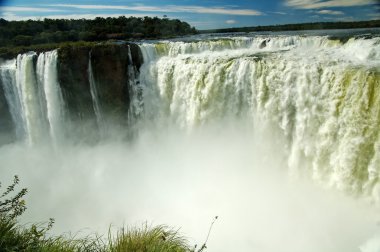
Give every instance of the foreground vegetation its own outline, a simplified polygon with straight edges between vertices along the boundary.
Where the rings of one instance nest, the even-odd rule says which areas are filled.
[[[114,235],[110,230],[107,238],[95,235],[79,239],[70,237],[60,236],[49,236],[48,234],[53,226],[54,220],[50,219],[46,224],[35,224],[28,226],[21,226],[18,222],[18,218],[26,209],[25,202],[22,198],[27,193],[27,189],[22,189],[18,193],[14,193],[15,189],[20,181],[16,175],[13,182],[0,196],[0,252],[16,252],[20,251],[25,252],[196,252],[200,252],[206,250],[206,241],[198,250],[190,248],[186,240],[177,231],[164,226],[149,227],[145,225],[140,228],[134,228],[128,229],[122,228]]]

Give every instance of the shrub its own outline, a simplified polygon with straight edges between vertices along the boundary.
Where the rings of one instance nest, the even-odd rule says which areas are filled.
[[[7,188],[0,196],[0,216],[5,218],[12,219],[13,219],[21,215],[26,209],[25,202],[22,198],[27,193],[27,189],[26,188],[20,189],[22,190],[15,195],[13,196],[10,195],[14,192],[16,186],[19,184],[19,180],[18,176],[14,176],[14,180],[12,184],[9,186]],[[0,182],[0,190],[1,188],[2,184]]]
[[[26,188],[21,189],[19,192],[15,193],[15,189],[19,182],[18,176],[14,176],[14,181],[0,196],[0,251],[37,251],[41,242],[44,238],[48,230],[52,228],[54,220],[50,219],[46,227],[42,225],[34,224],[27,228],[21,228],[18,226],[17,219],[26,210],[25,201],[22,199],[27,192]]]

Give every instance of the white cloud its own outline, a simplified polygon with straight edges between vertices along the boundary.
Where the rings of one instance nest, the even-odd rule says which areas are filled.
[[[362,6],[376,4],[377,0],[329,0],[325,1],[321,0],[285,0],[285,5],[299,9],[317,9],[333,7],[347,7]]]
[[[232,20],[226,20],[225,23],[228,24],[236,24],[237,22],[238,21],[234,20],[230,19]]]
[[[180,7],[176,6],[178,7],[173,8],[173,10],[177,9],[179,13],[180,12],[189,12],[196,13],[217,14],[238,15],[252,16],[255,16],[262,15],[262,13],[258,11],[250,9],[236,9],[216,8],[209,8],[197,6],[184,6]]]
[[[27,7],[15,6],[3,6],[5,7],[0,7],[0,11],[3,12],[54,12],[63,11],[59,9],[43,8]]]
[[[87,5],[65,4],[54,4],[49,6],[70,8],[87,9],[96,10],[100,9],[117,10],[131,10],[135,11],[158,12],[187,12],[191,13],[212,14],[242,15],[249,16],[254,16],[261,15],[263,14],[259,11],[251,9],[232,9],[224,7],[211,7],[193,6],[171,5],[164,6],[160,7],[156,6],[149,6],[143,5],[129,6],[99,5]]]
[[[315,12],[319,14],[330,15],[344,15],[344,12],[340,11],[326,10],[322,10]]]

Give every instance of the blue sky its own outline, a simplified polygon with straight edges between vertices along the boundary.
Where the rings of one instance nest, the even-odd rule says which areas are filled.
[[[93,18],[97,16],[107,17],[124,16],[156,16],[161,17],[166,14],[169,18],[177,18],[187,22],[199,29],[251,26],[292,23],[328,21],[344,21],[361,20],[380,19],[380,0],[259,0],[154,0],[48,0],[0,0],[0,16],[5,19],[10,20],[40,19],[47,18]]]

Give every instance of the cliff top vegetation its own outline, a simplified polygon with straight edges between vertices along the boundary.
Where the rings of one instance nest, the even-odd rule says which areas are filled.
[[[99,41],[103,41],[113,39],[123,40],[140,39],[148,39],[167,38],[192,34],[197,33],[196,29],[185,22],[175,19],[153,17],[129,17],[121,16],[117,18],[106,18],[98,17],[92,20],[84,19],[50,19],[38,20],[16,21],[8,21],[0,18],[0,47],[15,46],[25,46],[47,44],[66,42],[84,41],[88,42]]]

